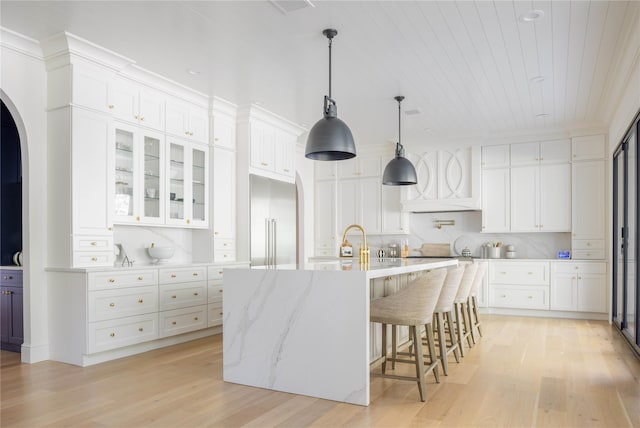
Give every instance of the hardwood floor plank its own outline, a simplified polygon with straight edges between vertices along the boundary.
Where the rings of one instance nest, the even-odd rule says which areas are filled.
[[[222,337],[214,336],[85,368],[47,361],[31,365],[21,364],[19,354],[4,351],[0,353],[1,381],[0,426],[5,427],[89,426],[94,427],[340,427],[460,427],[464,426],[613,427],[640,426],[640,362],[615,330],[607,322],[495,316],[483,315],[483,336],[458,364],[450,359],[449,376],[441,376],[441,384],[436,384],[432,375],[427,375],[426,402],[421,403],[416,383],[376,378],[371,378],[371,406],[364,407],[226,383],[222,379]],[[412,375],[412,365],[399,364],[396,373]]]

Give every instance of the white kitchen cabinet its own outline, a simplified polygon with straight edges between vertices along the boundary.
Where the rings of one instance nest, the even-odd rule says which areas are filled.
[[[549,262],[539,261],[493,262],[489,263],[489,306],[499,308],[528,309],[549,310]]]
[[[574,161],[601,160],[605,159],[605,135],[590,135],[588,136],[578,136],[572,138],[572,158]]]
[[[481,151],[481,164],[482,168],[504,168],[510,166],[510,148],[508,144],[504,145],[484,146]]]
[[[495,233],[510,231],[510,171],[507,167],[497,169],[486,169],[482,171],[482,232]]]
[[[113,114],[114,118],[118,119],[164,132],[165,128],[165,108],[166,98],[162,93],[122,78],[113,80],[109,107]]]
[[[605,169],[605,162],[600,160],[594,161],[574,162],[572,168],[572,257],[586,259],[605,259],[605,209],[606,203],[605,188],[606,184]]]
[[[511,232],[567,232],[571,230],[571,164],[553,164],[551,165],[515,167],[511,169]]]
[[[166,206],[166,223],[186,227],[208,227],[209,185],[209,153],[208,146],[175,139],[168,139],[166,145],[167,151],[166,155],[167,163],[167,187],[169,195],[169,202]]]
[[[535,165],[539,165],[540,151],[540,146],[539,142],[530,142],[526,143],[510,144],[510,166]]]
[[[164,224],[165,206],[167,199],[165,195],[165,158],[164,135],[153,131],[122,123],[116,122],[114,126],[115,140],[114,183],[114,223],[133,224]]]
[[[402,191],[401,186],[383,186],[381,188],[381,204],[382,208],[381,215],[381,233],[386,234],[409,234],[409,213],[402,210],[401,199],[401,195]]]
[[[80,64],[76,63],[71,66],[73,68],[71,82],[72,88],[70,92],[71,96],[71,102],[76,106],[83,106],[104,113],[109,113],[111,104],[111,83],[113,74],[102,67],[97,67],[87,64]],[[47,89],[51,92],[64,89],[66,85],[59,85],[59,83],[50,79],[49,84],[55,87]],[[68,72],[63,69],[61,70],[54,70],[49,73],[54,74],[60,73],[62,78],[66,78]]]
[[[334,256],[338,254],[338,248],[340,244],[336,239],[337,233],[336,221],[337,209],[336,203],[337,193],[337,182],[333,181],[315,181],[314,221],[315,255],[320,256]]]
[[[417,177],[417,184],[404,187],[402,195],[402,204],[403,210],[411,212],[428,212],[476,210],[481,208],[481,182],[480,147],[472,147],[453,149],[442,149],[419,154],[415,153],[408,153],[407,158],[415,165]]]
[[[293,180],[295,180],[295,163],[296,145],[297,137],[293,135],[282,132],[278,132],[276,135],[275,156],[275,171],[288,177]]]
[[[371,155],[363,154],[353,158],[341,161],[337,163],[338,171],[338,179],[360,178],[369,177],[381,177],[381,156],[373,154]]]
[[[283,131],[268,123],[257,120],[252,120],[250,126],[250,166],[260,175],[264,175],[269,176],[275,174],[271,178],[283,179],[289,182],[295,181],[295,164],[294,160],[296,147],[297,136],[293,134]]]
[[[343,180],[338,182],[338,229],[343,230],[348,226],[352,224],[358,224],[362,226],[369,235],[380,233],[381,229],[381,183],[379,177]],[[353,231],[352,233],[361,233]]]
[[[321,162],[315,162],[314,169],[315,167],[315,180],[335,180],[337,176],[337,163],[343,161],[323,161]]]
[[[166,133],[186,139],[203,143],[208,143],[208,133],[209,125],[207,109],[199,106],[170,97],[166,101],[166,114],[165,125]]]
[[[568,139],[555,140],[540,142],[533,142],[510,144],[510,166],[536,165],[554,163],[567,163],[571,161],[571,141]]]
[[[235,118],[227,115],[214,113],[212,122],[212,127],[213,143],[215,146],[225,148],[231,150],[235,150],[236,146],[236,123]]]
[[[236,156],[235,152],[221,148],[215,147],[213,149],[213,223],[214,239],[235,239],[235,176],[236,170],[235,166]]]
[[[550,309],[571,311],[603,313],[607,312],[606,273],[606,264],[597,262],[551,262],[551,304]]]

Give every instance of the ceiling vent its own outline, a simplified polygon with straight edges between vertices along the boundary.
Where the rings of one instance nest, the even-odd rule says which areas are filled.
[[[313,3],[309,0],[270,0],[270,3],[276,7],[281,13],[286,14],[302,9],[310,7],[315,7]]]

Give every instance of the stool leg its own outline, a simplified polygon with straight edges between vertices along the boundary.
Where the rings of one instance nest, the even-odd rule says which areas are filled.
[[[450,339],[452,348],[454,346],[454,356],[458,364],[460,361],[460,357],[458,347],[459,349],[459,345],[452,319],[452,313],[448,311],[445,315],[447,320]]]
[[[419,340],[413,340],[413,343],[415,350],[416,357],[415,360],[417,381],[420,394],[420,398],[423,403],[426,399],[424,372],[424,363],[422,345],[422,341],[418,339]],[[417,326],[410,326],[410,331],[413,331],[413,338],[419,338],[418,334],[418,330]]]
[[[384,375],[386,371],[387,353],[387,326],[386,324],[382,324],[382,347],[381,352],[383,360],[382,365],[382,372]]]
[[[479,312],[478,307],[477,296],[472,296],[473,310],[474,315],[475,317],[475,321],[474,325],[475,325],[478,331],[480,337],[482,337],[481,325],[479,317]]]
[[[476,339],[475,328],[474,323],[472,318],[471,301],[471,296],[467,299],[466,306],[466,310],[469,322],[469,327],[468,331],[470,332],[470,336],[473,343],[474,344],[476,343]]]
[[[440,358],[442,365],[444,375],[448,377],[448,365],[447,346],[445,334],[444,330],[443,317],[442,312],[438,312],[435,314],[436,326],[440,351]]]
[[[464,337],[464,333],[462,327],[464,314],[461,310],[461,304],[457,303],[454,303],[455,314],[456,330],[458,345],[460,353],[463,358],[465,355],[464,347],[462,341]]]
[[[475,341],[472,341],[472,332],[470,319],[467,316],[469,312],[467,303],[466,301],[461,304],[462,313],[462,317],[464,324],[464,332],[469,348],[473,347]]]
[[[437,361],[437,355],[435,349],[435,343],[433,329],[432,325],[428,325],[426,329],[427,336],[430,356],[430,364],[435,364],[433,371],[434,376],[436,383],[440,383],[438,366]]]
[[[392,332],[392,369],[395,370],[397,355],[397,328],[396,324],[391,326]]]

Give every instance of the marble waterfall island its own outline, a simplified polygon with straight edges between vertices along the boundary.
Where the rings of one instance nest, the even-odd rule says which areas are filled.
[[[370,284],[374,279],[457,265],[456,259],[386,259],[381,261],[373,259],[367,267],[360,266],[357,260],[311,263],[301,267],[234,269],[224,269],[223,331],[224,381],[361,405],[369,405],[369,376],[371,354],[370,339],[369,304],[372,295]]]

